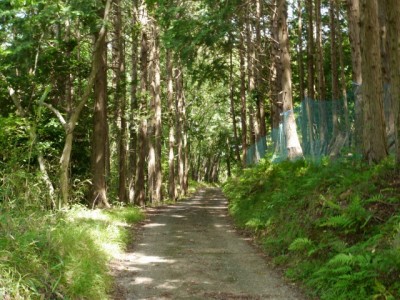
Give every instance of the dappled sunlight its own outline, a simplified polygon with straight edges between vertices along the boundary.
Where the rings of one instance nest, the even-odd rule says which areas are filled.
[[[178,215],[174,214],[175,215],[170,215],[170,217],[177,218],[186,218],[186,217],[182,215]]]
[[[182,281],[180,280],[168,280],[163,283],[158,285],[157,288],[159,289],[163,289],[170,290],[178,288]]]
[[[229,227],[231,226],[227,224],[214,224],[214,227],[218,228]]]
[[[208,189],[200,192],[191,198],[175,206],[162,207],[148,214],[149,222],[143,226],[138,235],[138,242],[127,256],[128,260],[122,262],[127,266],[119,271],[123,276],[124,287],[130,292],[125,299],[273,299],[270,297],[246,297],[252,293],[252,288],[259,279],[255,280],[246,272],[247,264],[258,259],[253,254],[248,256],[248,242],[238,237],[228,217],[227,204],[226,199],[214,194],[215,190]],[[265,267],[262,263],[257,262],[254,266],[256,274],[261,274]],[[265,289],[262,284],[260,290]]]
[[[149,284],[153,282],[153,279],[152,278],[144,277],[136,277],[134,280],[133,284],[137,285],[140,284]]]
[[[140,265],[144,265],[156,263],[166,263],[171,264],[176,262],[176,260],[171,259],[167,259],[157,256],[153,256],[147,255],[140,253],[135,253],[134,256],[134,264]]]
[[[166,224],[154,223],[151,223],[143,225],[144,228],[150,228],[157,227],[166,226]]]

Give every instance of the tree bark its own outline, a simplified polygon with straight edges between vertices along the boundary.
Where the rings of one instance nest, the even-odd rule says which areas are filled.
[[[92,141],[92,196],[91,200],[92,206],[109,207],[107,196],[106,170],[107,140],[107,70],[107,59],[106,34],[101,37],[97,34],[95,39],[99,39],[99,46],[96,50],[95,58],[98,60],[98,70],[96,76],[94,88],[94,126]]]
[[[349,29],[350,44],[351,48],[352,68],[352,75],[353,85],[355,85],[355,117],[354,132],[355,136],[354,141],[356,150],[362,148],[363,117],[363,113],[362,109],[363,105],[362,100],[362,94],[360,89],[362,82],[361,61],[361,57],[360,24],[359,26],[360,18],[360,5],[359,0],[347,0],[347,9]]]
[[[94,44],[93,51],[93,58],[91,70],[86,86],[81,97],[80,101],[69,117],[68,121],[64,120],[64,119],[59,111],[50,105],[45,105],[48,107],[54,112],[64,127],[66,136],[65,137],[63,151],[60,160],[60,192],[61,196],[58,201],[57,208],[67,207],[69,200],[69,190],[70,186],[69,177],[69,171],[72,148],[73,140],[73,133],[80,115],[90,96],[96,77],[99,67],[99,55],[101,54],[98,50],[106,34],[106,29],[105,25],[108,19],[111,4],[111,0],[107,0],[105,6],[102,26],[97,36],[98,36]]]
[[[305,98],[304,77],[304,73],[303,52],[303,33],[302,35],[303,27],[302,5],[302,0],[297,0],[298,25],[298,37],[299,41],[297,47],[298,45],[298,56],[299,80],[299,89],[300,101],[303,101]]]
[[[393,109],[395,121],[395,131],[396,163],[398,170],[400,167],[400,114],[399,110],[400,92],[400,77],[399,73],[400,67],[400,6],[397,0],[388,0],[387,3],[388,13],[388,31],[390,63],[391,69],[390,68],[391,84],[391,94],[393,102]]]
[[[282,103],[280,100],[281,85],[282,77],[282,71],[280,59],[279,37],[278,26],[278,20],[277,1],[275,0],[274,2],[272,19],[271,26],[272,41],[271,46],[271,60],[272,64],[270,70],[271,70],[270,74],[271,96],[270,94],[271,102],[271,113],[272,133],[274,144],[274,153],[278,153],[280,145],[278,134],[280,130],[280,126],[282,109]]]
[[[389,8],[386,1],[379,1],[378,8],[378,15],[380,30],[380,42],[381,56],[382,72],[383,90],[384,96],[383,100],[384,114],[387,134],[389,145],[392,146],[395,141],[394,133],[395,129],[395,117],[392,102],[395,99],[391,97],[390,89],[391,83],[391,68],[394,68],[390,64],[390,59],[389,42],[388,29],[389,23],[388,25]]]
[[[326,90],[326,83],[324,65],[323,40],[322,42],[322,29],[321,6],[321,0],[317,0],[315,5],[316,25],[316,45],[317,59],[316,63],[317,79],[317,95],[316,99],[320,101],[327,101]],[[319,132],[320,154],[325,154],[327,149],[328,140],[327,115],[327,107],[326,102],[319,102],[319,113],[320,117],[319,124]]]
[[[247,10],[246,23],[246,34],[247,74],[247,81],[248,79],[247,89],[249,112],[249,116],[250,138],[251,144],[255,145],[256,142],[259,138],[259,114],[255,113],[254,106],[257,95],[256,97],[255,64],[255,49],[253,40],[252,17],[252,11],[251,7],[253,3],[249,2],[246,9]]]
[[[338,69],[337,56],[338,58],[336,35],[336,15],[335,10],[336,6],[335,4],[335,0],[330,0],[330,6],[329,10],[330,14],[330,21],[331,55],[331,70],[332,78],[331,82],[332,86],[332,118],[333,126],[332,141],[334,141],[337,136],[339,132],[338,110],[339,94],[339,84]]]
[[[151,53],[150,59],[151,63],[151,75],[152,80],[151,85],[151,90],[153,114],[152,127],[154,134],[154,147],[150,147],[150,151],[154,151],[149,158],[149,170],[155,171],[151,178],[149,175],[149,186],[152,185],[151,191],[152,197],[151,196],[152,202],[157,203],[163,200],[161,190],[162,186],[161,153],[161,137],[162,133],[161,122],[161,101],[160,92],[161,94],[160,86],[161,82],[160,75],[160,61],[159,52],[158,29],[154,21],[153,21],[151,26],[152,30]],[[149,136],[149,140],[151,140],[152,136]]]
[[[167,79],[167,94],[169,114],[169,119],[168,117],[169,125],[169,152],[168,163],[169,167],[168,184],[168,190],[169,198],[174,201],[176,200],[177,190],[176,192],[175,177],[175,156],[174,152],[175,148],[175,126],[174,117],[176,113],[174,106],[174,101],[173,78],[173,67],[171,50],[167,49],[166,57]]]
[[[349,115],[348,102],[346,84],[345,70],[344,59],[343,47],[344,47],[342,40],[343,40],[342,36],[342,32],[340,24],[340,3],[336,3],[337,9],[336,8],[337,32],[338,52],[339,56],[340,76],[340,80],[341,92],[343,99],[344,126],[343,130],[345,134],[346,138],[346,145],[348,142],[348,137],[350,133],[350,124]]]
[[[236,116],[234,99],[234,95],[235,85],[233,75],[233,46],[230,53],[230,69],[229,73],[230,93],[230,109],[231,113],[233,130],[234,136],[234,147],[237,161],[239,162],[241,161],[240,156],[240,152],[238,142],[239,141],[238,136],[236,120]]]
[[[361,44],[362,66],[363,90],[364,113],[363,148],[363,153],[364,159],[371,163],[378,163],[388,155],[387,143],[385,125],[383,110],[383,96],[382,75],[380,49],[379,22],[378,17],[378,0],[362,0],[360,13],[361,25]]]
[[[247,145],[247,124],[246,113],[247,109],[246,100],[246,86],[245,81],[246,83],[245,64],[245,52],[243,32],[240,32],[239,50],[240,70],[240,88],[241,110],[242,144],[242,168],[246,167]]]
[[[115,98],[114,100],[117,106],[116,115],[117,126],[118,168],[118,172],[119,176],[118,181],[118,199],[122,202],[127,202],[127,138],[126,132],[127,128],[127,123],[125,115],[126,113],[126,86],[125,63],[125,57],[124,40],[122,26],[121,0],[114,0],[114,33],[113,56],[113,60],[116,64],[114,68],[114,73]]]
[[[129,203],[134,203],[135,195],[135,177],[136,173],[138,133],[137,126],[138,128],[137,112],[138,114],[138,99],[137,95],[138,81],[138,71],[137,67],[138,63],[138,48],[139,30],[137,29],[138,23],[137,1],[134,1],[132,15],[133,15],[132,22],[134,26],[132,32],[131,66],[131,75],[130,98],[130,114],[131,112],[130,121],[130,129],[129,160]]]
[[[308,16],[307,43],[307,70],[308,68],[307,77],[307,97],[314,100],[315,99],[314,86],[314,76],[315,78],[314,69],[314,40],[313,33],[314,29],[313,12],[313,1],[311,0],[307,0],[307,5],[306,7]]]
[[[321,0],[317,0],[315,5],[316,25],[316,60],[317,82],[317,94],[316,99],[324,101],[326,100],[326,84],[324,70],[324,62],[322,34],[322,29],[321,6]]]
[[[148,78],[148,38],[146,30],[147,13],[144,7],[142,10],[142,26],[141,39],[140,62],[140,96],[139,111],[140,117],[138,133],[138,152],[135,185],[135,193],[134,202],[136,205],[143,206],[145,205],[146,197],[145,174],[145,164],[147,153],[148,144],[147,129],[147,112]]]
[[[287,5],[286,0],[278,0],[278,21],[279,43],[281,52],[282,74],[282,82],[281,80],[282,92],[283,112],[285,120],[285,127],[286,145],[288,153],[288,159],[293,160],[304,157],[297,134],[295,118],[293,110],[292,93],[292,79],[289,49],[289,40],[287,22]]]
[[[177,166],[177,170],[178,180],[177,180],[179,188],[178,189],[178,197],[181,197],[184,193],[183,188],[184,190],[184,173],[185,169],[184,164],[184,156],[183,125],[183,113],[182,115],[183,109],[183,89],[181,77],[183,76],[182,71],[179,67],[175,69],[175,75],[176,97],[175,101],[176,109],[176,124],[177,132],[176,136],[177,140],[177,149],[178,155]]]
[[[255,28],[256,30],[255,55],[255,70],[257,98],[257,115],[259,126],[259,133],[260,137],[265,137],[267,133],[266,122],[265,99],[264,93],[263,91],[264,81],[262,77],[262,69],[263,71],[262,60],[263,52],[261,33],[261,22],[263,15],[263,6],[261,0],[255,0],[256,14],[255,22],[256,22]]]

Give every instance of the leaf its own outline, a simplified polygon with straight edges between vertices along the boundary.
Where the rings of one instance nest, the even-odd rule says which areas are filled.
[[[306,238],[297,238],[291,243],[288,249],[291,251],[300,251],[309,250],[314,247],[313,243],[310,239]]]
[[[353,255],[351,254],[340,253],[335,256],[330,260],[328,261],[327,265],[330,266],[345,266],[353,264],[355,261],[355,259]]]
[[[339,215],[337,216],[333,216],[329,218],[328,219],[328,220],[324,222],[319,226],[324,227],[343,228],[347,228],[352,226],[353,222],[349,217],[343,215]]]

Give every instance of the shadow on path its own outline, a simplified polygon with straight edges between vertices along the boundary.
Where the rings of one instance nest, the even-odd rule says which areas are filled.
[[[227,201],[220,190],[215,188],[200,190],[188,200],[180,202],[176,205],[153,209],[148,212],[148,221],[138,232],[134,247],[117,259],[112,264],[113,274],[116,278],[118,293],[116,299],[297,299],[303,299],[300,294],[277,276],[275,272],[270,269],[260,254],[235,232],[227,214]]]

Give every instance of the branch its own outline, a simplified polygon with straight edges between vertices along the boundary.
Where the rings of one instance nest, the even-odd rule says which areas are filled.
[[[43,105],[53,112],[56,115],[60,122],[63,126],[66,130],[67,129],[66,126],[67,128],[67,123],[64,118],[60,112],[60,111],[55,108],[50,104],[44,103],[41,104]]]
[[[88,99],[98,71],[97,54],[93,59],[92,67],[91,72],[89,76],[88,81],[80,102],[71,116],[68,122],[69,130],[73,131],[80,114]],[[95,43],[93,53],[96,54],[98,49],[100,45],[101,40],[105,37],[106,33],[106,24],[108,19],[109,11],[110,13],[111,0],[107,0],[104,13],[103,22],[102,26],[99,32],[98,37]]]
[[[10,96],[14,103],[17,108],[18,114],[23,117],[27,116],[26,115],[26,113],[22,106],[20,101],[15,91],[9,84],[6,77],[5,78],[4,74],[0,73],[0,77],[7,83],[7,88]]]

